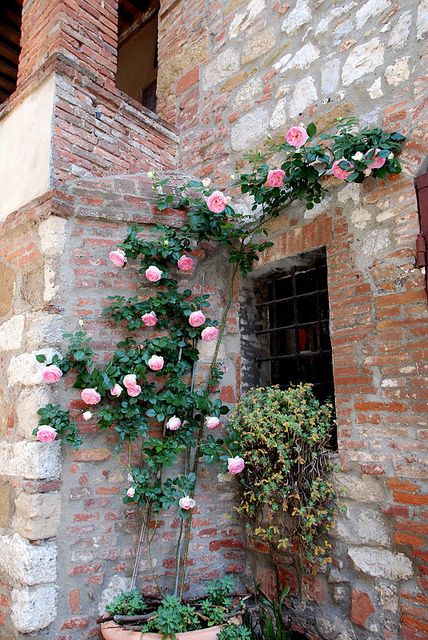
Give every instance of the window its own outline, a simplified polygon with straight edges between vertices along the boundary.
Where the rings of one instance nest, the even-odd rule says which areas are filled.
[[[256,282],[254,287],[256,352],[255,357],[257,384],[262,386],[266,385],[277,384],[284,388],[292,383],[309,382],[314,385],[314,391],[321,400],[334,397],[332,355],[329,331],[329,315],[326,254],[325,249],[299,255],[292,265],[283,268]]]
[[[16,89],[18,66],[20,51],[21,24],[22,4],[22,0],[9,0],[0,4],[0,103],[4,102]]]
[[[156,111],[157,61],[157,48],[159,0],[119,0],[118,56],[116,86],[130,96],[152,111]]]

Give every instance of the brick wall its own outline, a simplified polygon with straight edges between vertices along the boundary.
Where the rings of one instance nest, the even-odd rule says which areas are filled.
[[[415,267],[415,237],[418,225],[413,179],[427,155],[427,104],[422,91],[425,78],[423,36],[428,29],[425,2],[359,2],[340,5],[334,2],[269,2],[264,0],[199,3],[195,2],[167,3],[160,16],[160,114],[180,127],[179,166],[212,178],[215,185],[227,186],[228,176],[243,167],[242,152],[262,144],[267,134],[281,137],[290,125],[314,119],[321,131],[331,129],[337,116],[356,115],[362,123],[403,131],[409,138],[403,154],[404,172],[399,178],[378,185],[368,182],[362,188],[330,182],[331,194],[324,204],[306,214],[295,206],[271,226],[276,245],[265,254],[259,269],[275,268],[280,260],[323,245],[327,245],[332,339],[341,470],[336,480],[343,488],[343,503],[347,509],[334,535],[335,561],[331,571],[317,577],[303,576],[290,558],[274,556],[281,569],[281,582],[290,584],[293,595],[293,620],[313,638],[425,638],[428,631],[425,596],[427,568],[426,485],[426,327],[427,309],[422,274]],[[263,545],[252,551],[248,570],[272,590],[276,582]],[[369,557],[381,560],[375,570],[368,568]]]
[[[153,117],[114,87],[116,21],[115,2],[35,0],[24,3],[22,51],[18,91],[0,112],[0,118],[49,74],[56,73],[57,90],[52,142],[52,184],[63,191],[49,194],[8,218],[2,228],[4,248],[0,335],[9,338],[0,363],[11,388],[2,400],[2,487],[0,504],[5,550],[13,533],[20,536],[18,549],[45,569],[36,575],[4,569],[10,558],[0,562],[6,577],[0,585],[0,637],[11,638],[21,630],[46,627],[55,615],[55,585],[59,585],[58,616],[43,637],[64,640],[96,637],[94,622],[100,593],[116,579],[129,575],[138,524],[132,511],[127,518],[120,498],[125,482],[122,468],[111,455],[109,437],[89,432],[84,450],[76,454],[64,447],[60,487],[58,449],[41,447],[30,438],[37,406],[46,400],[27,355],[33,351],[62,344],[61,332],[83,317],[103,350],[108,350],[111,330],[95,321],[106,293],[123,291],[123,280],[108,266],[105,254],[132,218],[150,224],[154,219],[144,178],[113,175],[176,167],[176,128],[180,131],[178,168],[211,177],[221,187],[231,173],[243,167],[242,152],[262,143],[268,133],[281,137],[290,125],[313,118],[322,131],[332,127],[335,118],[353,113],[366,123],[399,129],[410,137],[403,155],[404,173],[395,180],[361,187],[331,183],[331,197],[309,214],[295,206],[271,226],[275,245],[265,256],[260,268],[269,269],[282,259],[322,245],[327,246],[333,351],[341,470],[336,476],[346,510],[334,535],[335,563],[329,572],[316,576],[303,575],[289,557],[275,557],[281,581],[291,586],[293,620],[313,638],[352,640],[422,640],[428,633],[425,592],[427,584],[426,473],[426,301],[421,273],[414,267],[414,241],[418,229],[413,180],[427,153],[427,104],[423,94],[426,63],[421,40],[427,29],[425,1],[336,3],[332,0],[314,3],[265,0],[166,0],[161,3],[159,45],[159,117]],[[194,582],[225,570],[240,573],[246,563],[249,579],[255,575],[271,591],[275,578],[264,547],[252,548],[248,562],[239,529],[230,520],[232,489],[220,482],[220,492],[203,504],[195,524],[195,561],[190,574]],[[227,370],[222,397],[232,402],[239,393],[241,368],[237,329],[238,291],[224,355]],[[166,519],[158,531],[162,540],[159,559],[167,581],[172,568],[169,546],[176,527],[173,519]],[[226,273],[209,252],[205,263],[209,280],[218,283],[212,292],[221,309]],[[19,520],[20,495],[36,507],[30,529]],[[50,530],[40,530],[45,500],[52,501]],[[44,603],[35,621],[32,596]],[[60,490],[62,503],[60,524],[54,504]],[[60,555],[55,573],[50,566],[57,548]],[[146,564],[141,565],[142,578],[150,582]],[[211,476],[203,479],[203,488],[213,486]],[[94,175],[102,179],[70,181]],[[172,213],[167,222],[180,224]]]

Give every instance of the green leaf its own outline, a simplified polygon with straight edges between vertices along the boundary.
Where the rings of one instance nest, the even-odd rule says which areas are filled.
[[[307,133],[309,137],[313,137],[316,134],[317,130],[316,126],[312,121],[306,128]]]
[[[36,360],[40,363],[42,363],[46,362],[46,356],[43,354],[37,354],[36,356]]]

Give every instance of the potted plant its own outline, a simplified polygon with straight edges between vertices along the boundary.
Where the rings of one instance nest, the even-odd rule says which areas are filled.
[[[250,156],[251,172],[241,174],[234,185],[243,194],[252,198],[254,216],[246,219],[232,204],[232,197],[212,188],[210,179],[190,180],[177,187],[149,171],[158,210],[176,209],[186,213],[187,222],[178,229],[155,224],[147,238],[147,228],[134,225],[118,248],[112,250],[108,256],[115,266],[138,278],[143,289],[141,297],[112,296],[106,313],[112,321],[122,325],[127,334],[112,352],[106,364],[97,363],[90,339],[83,327],[73,334],[66,334],[69,346],[63,355],[57,354],[49,362],[41,353],[36,359],[46,365],[41,378],[47,383],[58,383],[65,373],[74,375],[74,388],[80,391],[81,409],[50,404],[39,409],[39,426],[33,434],[47,444],[58,437],[75,448],[82,444],[79,429],[82,420],[95,421],[100,430],[110,430],[116,435],[118,449],[128,449],[128,485],[123,501],[137,507],[141,514],[142,526],[132,581],[132,592],[135,588],[140,557],[143,547],[150,562],[152,538],[148,533],[150,520],[163,510],[176,509],[180,522],[177,532],[174,577],[166,599],[160,584],[158,602],[138,604],[139,615],[150,616],[142,624],[144,637],[185,637],[181,633],[202,634],[201,615],[206,617],[207,626],[220,620],[223,629],[207,631],[223,640],[246,636],[247,630],[218,617],[203,612],[201,603],[186,602],[184,598],[193,515],[198,499],[197,490],[201,464],[221,463],[223,471],[235,476],[242,474],[247,465],[235,437],[238,431],[235,419],[230,438],[215,436],[229,410],[216,396],[223,373],[218,363],[218,355],[233,297],[233,290],[239,275],[245,277],[251,270],[260,253],[272,245],[266,238],[265,224],[297,200],[304,200],[308,209],[324,197],[323,175],[331,170],[336,177],[348,182],[362,182],[369,174],[383,178],[402,169],[395,156],[405,139],[398,133],[388,134],[379,129],[352,131],[353,123],[343,122],[335,136],[324,136],[321,143],[315,141],[315,124],[291,128],[281,143],[272,145],[272,151],[283,154],[282,168],[270,168],[266,157],[258,153]],[[215,252],[220,246],[231,266],[225,304],[219,318],[209,317],[210,297],[208,293],[194,293],[200,286],[201,247]],[[212,359],[203,384],[195,385],[199,347],[204,341],[214,344]],[[103,623],[103,635],[109,640],[115,628],[111,621]],[[121,633],[120,638],[136,637],[141,638],[141,632],[130,629]],[[170,629],[160,615],[177,621]],[[128,261],[138,264],[138,269],[126,269]]]
[[[233,595],[234,587],[233,581],[230,577],[209,581],[206,586],[207,594],[205,598],[185,600],[170,595],[161,599],[150,597],[143,598],[138,590],[120,594],[105,608],[110,617],[101,620],[101,631],[105,640],[113,640],[125,638],[125,640],[152,640],[166,638],[182,640],[245,640],[251,637],[250,631],[242,622],[241,616],[245,598]]]

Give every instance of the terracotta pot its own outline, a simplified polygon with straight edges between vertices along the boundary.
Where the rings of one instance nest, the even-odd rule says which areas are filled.
[[[162,634],[154,633],[141,633],[137,631],[126,630],[112,621],[111,621],[101,623],[101,629],[102,635],[105,640],[162,640]],[[181,633],[176,634],[177,640],[217,640],[222,627],[220,626],[214,626],[209,628]]]

